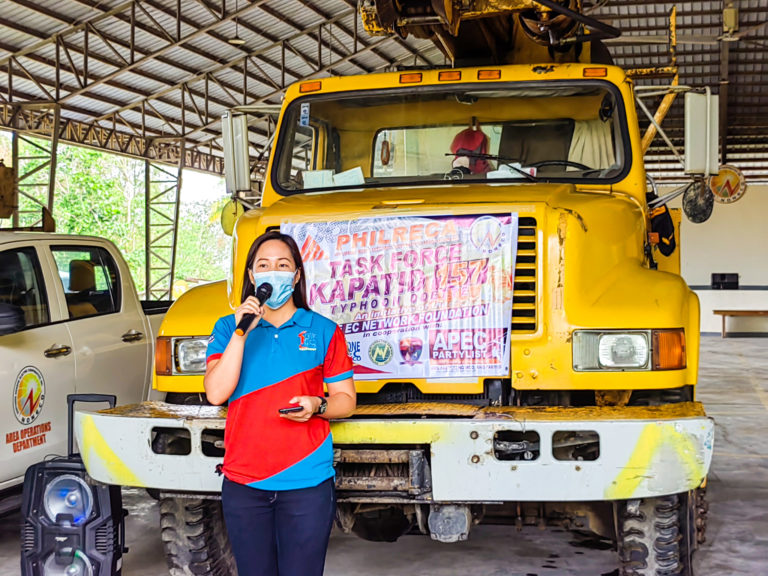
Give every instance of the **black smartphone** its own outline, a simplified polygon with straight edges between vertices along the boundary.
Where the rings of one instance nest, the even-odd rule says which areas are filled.
[[[292,405],[287,407],[281,408],[277,411],[282,414],[285,414],[302,411],[303,410],[303,406],[299,405]]]

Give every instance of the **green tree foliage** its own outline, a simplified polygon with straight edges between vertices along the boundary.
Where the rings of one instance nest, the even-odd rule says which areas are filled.
[[[143,291],[144,277],[144,222],[143,163],[137,160],[79,147],[60,145],[58,153],[56,187],[54,199],[54,214],[57,225],[57,232],[105,237],[116,244],[128,262],[138,289]]]
[[[186,187],[182,184],[182,212],[180,218],[180,229],[176,265],[176,278],[192,283],[225,278],[229,272],[229,264],[231,245],[231,239],[223,234],[220,224],[221,211],[227,199],[218,197],[205,200],[193,200],[187,203],[184,199]],[[183,180],[189,178],[185,173]]]

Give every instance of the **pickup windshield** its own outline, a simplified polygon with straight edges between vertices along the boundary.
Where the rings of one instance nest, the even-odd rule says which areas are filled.
[[[550,82],[537,84],[426,86],[381,91],[320,94],[295,100],[286,110],[279,137],[273,179],[279,192],[287,195],[308,191],[433,184],[487,183],[547,181],[583,183],[611,183],[625,172],[628,155],[626,123],[619,93],[606,82],[566,83]]]

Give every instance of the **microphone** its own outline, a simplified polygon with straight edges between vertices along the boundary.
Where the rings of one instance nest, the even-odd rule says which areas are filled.
[[[271,284],[265,282],[258,286],[255,292],[255,296],[259,303],[259,305],[263,305],[269,298],[272,294],[273,288]],[[255,314],[247,313],[243,315],[243,316],[237,326],[235,333],[240,336],[241,336],[248,330],[255,318]]]

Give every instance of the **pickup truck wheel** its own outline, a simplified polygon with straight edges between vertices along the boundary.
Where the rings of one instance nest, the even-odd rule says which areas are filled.
[[[204,499],[174,498],[162,498],[160,502],[161,534],[170,576],[236,576],[237,572],[227,535],[220,501]]]
[[[686,545],[687,538],[688,516],[687,506],[681,504],[681,496],[685,499],[686,495],[674,495],[622,502],[618,504],[618,548],[620,564],[619,576],[693,576],[690,558],[691,549]]]

